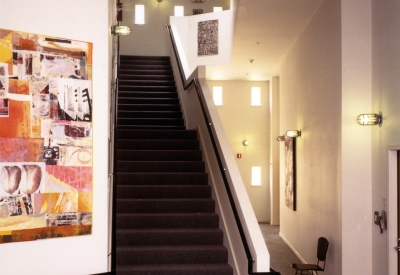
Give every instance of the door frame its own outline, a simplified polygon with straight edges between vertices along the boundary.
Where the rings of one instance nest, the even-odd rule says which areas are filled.
[[[397,153],[400,149],[400,146],[390,147],[388,149],[388,195],[387,227],[388,231],[387,238],[388,268],[388,274],[398,274],[398,252],[393,248],[397,245],[398,231],[398,197],[397,199],[398,193],[397,187],[398,183],[398,166]]]

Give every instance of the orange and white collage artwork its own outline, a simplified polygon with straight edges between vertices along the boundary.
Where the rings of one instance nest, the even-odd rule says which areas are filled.
[[[91,234],[92,230],[93,171],[92,162],[93,131],[92,126],[92,43],[10,30],[0,29],[0,244],[50,238],[74,236]]]

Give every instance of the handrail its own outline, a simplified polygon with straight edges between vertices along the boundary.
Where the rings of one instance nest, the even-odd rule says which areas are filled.
[[[117,183],[117,165],[115,160],[115,156],[117,151],[117,145],[116,145],[118,125],[117,121],[118,115],[118,104],[119,82],[120,56],[120,45],[119,36],[117,36],[117,70],[115,82],[115,86],[114,105],[113,107],[114,111],[114,116],[113,139],[113,169],[112,173],[113,177],[112,195],[112,215],[111,250],[111,272],[116,273],[116,197],[117,187],[116,189]]]
[[[212,130],[212,124],[208,118],[203,98],[201,96],[201,86],[196,77],[194,77],[188,84],[184,76],[182,64],[177,49],[175,41],[170,24],[167,24],[166,26],[170,36],[172,45],[179,70],[180,75],[184,90],[188,90],[194,84],[199,101],[202,111],[207,127],[214,151],[227,193],[231,206],[238,229],[242,242],[247,257],[248,263],[248,274],[271,274],[280,275],[280,273],[275,271],[269,272],[253,272],[253,262],[255,261],[251,254],[251,253],[241,222],[233,197],[228,181],[226,174],[226,169],[223,164],[217,145],[216,139]]]

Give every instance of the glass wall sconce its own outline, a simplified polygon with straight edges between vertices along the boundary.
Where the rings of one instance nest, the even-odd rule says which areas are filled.
[[[374,114],[360,114],[357,119],[358,123],[361,125],[381,125],[382,123],[382,113],[378,114],[372,113]]]
[[[249,141],[247,140],[243,140],[242,142],[243,146],[248,146],[249,145]]]
[[[297,137],[301,136],[301,132],[297,130],[289,130],[286,132],[286,136],[289,137],[297,138]]]
[[[128,26],[116,25],[111,27],[111,33],[114,35],[129,35],[131,32],[131,28]]]
[[[279,136],[277,138],[278,141],[284,141],[285,140],[285,136],[283,135]]]

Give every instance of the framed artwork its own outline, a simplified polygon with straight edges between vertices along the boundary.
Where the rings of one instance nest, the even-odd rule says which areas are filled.
[[[193,15],[203,14],[203,9],[193,9]]]
[[[198,54],[199,56],[206,55],[214,55],[218,54],[218,20],[207,20],[209,21],[204,21],[198,22]]]
[[[286,136],[285,139],[285,205],[295,212],[296,208],[296,165],[295,161],[296,157],[295,152],[296,152],[295,147],[295,138]]]
[[[92,88],[92,43],[11,30],[0,29],[0,244],[50,238],[92,234],[92,208],[93,176],[92,157],[93,153],[92,108],[93,93]]]

